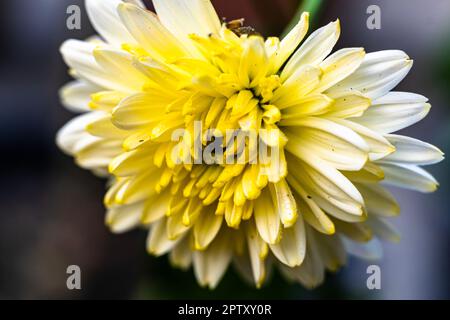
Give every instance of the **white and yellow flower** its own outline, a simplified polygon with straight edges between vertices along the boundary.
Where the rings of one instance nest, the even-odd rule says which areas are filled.
[[[393,50],[367,53],[361,48],[347,48],[331,53],[340,35],[339,20],[317,30],[303,41],[308,30],[308,14],[304,13],[296,26],[282,40],[243,33],[221,22],[209,0],[153,0],[157,15],[149,11],[137,0],[86,0],[87,13],[100,36],[87,41],[67,40],[60,49],[75,81],[61,89],[62,102],[71,110],[82,113],[60,130],[57,141],[62,150],[75,157],[77,165],[109,178],[111,183],[104,201],[107,208],[106,222],[113,232],[123,232],[138,226],[150,229],[146,249],[157,257],[168,253],[172,263],[182,268],[193,266],[199,284],[213,288],[217,285],[231,262],[245,276],[261,287],[270,266],[278,266],[285,276],[312,288],[323,281],[325,269],[336,270],[345,263],[348,252],[373,258],[379,248],[375,238],[397,241],[399,236],[385,218],[399,215],[399,207],[395,199],[381,184],[389,184],[425,192],[433,192],[439,183],[420,167],[441,161],[444,155],[434,146],[408,137],[391,134],[421,120],[431,110],[426,98],[418,94],[391,91],[409,72],[413,62],[403,51]],[[174,130],[185,129],[193,139],[195,121],[202,123],[201,141],[204,149],[208,144],[203,135],[209,128],[221,133],[228,129],[241,131],[270,129],[271,134],[258,134],[259,141],[279,152],[279,163],[251,163],[247,157],[243,163],[230,164],[216,163],[189,164],[175,162],[172,155],[177,143],[170,139]],[[243,142],[243,150],[234,145],[225,152],[237,157],[251,153],[250,146]],[[191,138],[182,142],[191,151]],[[226,147],[238,141],[225,141]],[[194,151],[189,157],[198,158]]]

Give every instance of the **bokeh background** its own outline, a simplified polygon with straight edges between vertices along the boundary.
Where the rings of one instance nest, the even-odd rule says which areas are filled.
[[[94,33],[85,14],[82,0],[7,0],[0,2],[0,153],[0,299],[89,299],[244,298],[305,299],[328,298],[366,299],[450,299],[450,280],[449,168],[448,160],[429,169],[441,181],[441,187],[435,194],[425,195],[408,191],[394,190],[402,206],[402,215],[393,222],[404,236],[399,244],[384,243],[385,255],[379,263],[382,273],[382,290],[370,292],[366,287],[366,268],[371,263],[351,258],[348,266],[336,274],[328,274],[325,285],[312,291],[287,283],[276,273],[272,275],[270,284],[257,291],[243,282],[230,270],[215,292],[197,287],[192,271],[184,272],[172,269],[165,258],[152,258],[145,253],[145,231],[138,230],[122,235],[111,235],[103,223],[104,213],[102,202],[104,182],[76,166],[72,159],[62,154],[54,144],[55,133],[72,115],[60,106],[57,92],[59,87],[70,79],[58,51],[59,45],[67,38],[83,39]],[[450,0],[398,0],[392,1],[341,0],[325,1],[313,0],[308,3],[314,10],[313,27],[321,26],[339,17],[342,24],[342,36],[337,47],[364,46],[368,52],[385,49],[403,49],[416,61],[412,71],[397,90],[417,92],[428,97],[433,105],[432,112],[424,121],[404,131],[409,135],[423,139],[441,147],[448,155],[450,146]],[[267,36],[280,34],[295,14],[301,0],[212,0],[220,15],[229,19],[246,17],[246,23]],[[69,31],[66,27],[66,7],[77,3],[83,10],[81,31]],[[82,291],[69,291],[66,287],[66,267],[73,263],[82,268]],[[372,3],[381,7],[381,30],[367,30],[366,25],[366,9]]]

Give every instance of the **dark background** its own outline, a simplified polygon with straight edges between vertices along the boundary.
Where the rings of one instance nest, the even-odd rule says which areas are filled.
[[[60,105],[57,93],[60,86],[70,80],[58,51],[59,45],[67,38],[83,39],[94,33],[85,14],[82,0],[6,0],[0,2],[0,144],[1,148],[0,213],[0,299],[14,299],[185,298],[316,298],[423,299],[450,298],[449,273],[449,168],[446,161],[430,169],[442,184],[436,194],[424,195],[404,190],[394,190],[402,206],[402,215],[394,222],[404,237],[399,244],[384,243],[385,255],[379,263],[382,271],[382,291],[369,291],[366,287],[366,267],[372,263],[351,258],[348,266],[335,275],[328,274],[325,285],[312,291],[287,283],[277,274],[273,275],[269,284],[259,291],[248,286],[230,270],[217,289],[213,291],[198,288],[191,270],[185,273],[171,268],[166,259],[149,257],[145,251],[145,231],[138,230],[122,235],[111,235],[104,225],[103,194],[105,190],[104,181],[79,168],[56,148],[54,138],[58,129],[73,116]],[[425,120],[404,132],[437,145],[445,152],[450,147],[450,0],[401,0],[389,1],[335,0],[322,2],[321,10],[313,15],[313,28],[321,26],[339,17],[342,25],[342,36],[337,47],[365,47],[367,52],[385,49],[403,49],[416,61],[409,76],[403,81],[398,90],[417,92],[430,98],[433,108]],[[299,4],[298,0],[212,0],[219,14],[230,19],[246,17],[246,22],[266,36],[279,34],[292,18]],[[78,4],[83,8],[81,32],[66,30],[66,7],[71,4]],[[80,265],[82,272],[82,291],[69,291],[66,287],[66,267],[72,264]],[[379,4],[382,14],[382,30],[366,29],[366,8],[371,4]]]

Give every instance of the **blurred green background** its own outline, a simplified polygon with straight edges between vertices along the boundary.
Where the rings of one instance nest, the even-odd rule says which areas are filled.
[[[231,269],[215,291],[199,288],[191,270],[185,272],[173,269],[165,258],[152,258],[145,253],[145,231],[138,230],[122,235],[111,235],[103,223],[104,211],[102,204],[104,182],[76,166],[72,159],[62,154],[54,144],[55,133],[72,115],[61,107],[57,94],[58,88],[70,79],[58,51],[59,45],[67,38],[83,39],[94,33],[83,10],[82,31],[70,31],[65,28],[66,8],[71,4],[84,5],[82,0],[8,0],[0,2],[0,40],[4,45],[0,51],[0,89],[2,100],[0,111],[0,130],[2,183],[0,190],[0,299],[104,299],[234,298],[311,299],[327,298],[364,299],[421,299],[450,298],[450,271],[449,174],[447,161],[429,169],[441,183],[441,188],[433,195],[424,195],[402,190],[393,190],[402,205],[402,214],[394,223],[404,236],[399,244],[384,243],[385,255],[379,263],[382,271],[382,291],[369,291],[366,287],[366,267],[372,263],[351,258],[347,267],[336,274],[328,274],[324,285],[314,290],[306,290],[295,284],[289,284],[275,272],[266,286],[257,290],[246,284]],[[431,142],[446,151],[450,146],[450,0],[398,0],[394,1],[338,0],[329,1],[265,0],[212,0],[219,15],[231,19],[246,17],[246,22],[265,36],[280,35],[302,5],[312,11],[312,30],[340,17],[343,33],[337,47],[365,47],[367,52],[386,49],[402,49],[416,61],[413,70],[396,90],[416,92],[429,97],[434,109],[424,121],[404,131],[409,135]],[[66,267],[73,263],[82,268],[82,291],[69,291],[66,287]],[[381,7],[381,30],[368,30],[366,26],[366,9],[372,3]]]

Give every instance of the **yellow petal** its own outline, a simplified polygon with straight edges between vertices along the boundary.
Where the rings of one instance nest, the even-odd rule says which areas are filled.
[[[269,183],[269,189],[271,193],[272,199],[279,216],[283,224],[284,228],[288,228],[292,227],[295,223],[298,216],[297,211],[297,207],[296,202],[288,185],[285,179],[281,179],[278,183]]]
[[[198,250],[205,250],[215,238],[219,231],[222,225],[223,217],[219,215],[215,215],[211,210],[205,210],[201,216],[196,222],[194,226],[193,230],[195,249]]]
[[[275,74],[291,55],[302,41],[308,30],[309,20],[309,13],[305,12],[301,16],[300,20],[297,24],[282,40],[279,45],[279,48],[276,52],[273,57],[274,61],[273,66],[271,70]]]

